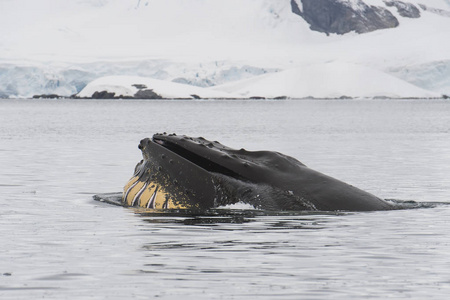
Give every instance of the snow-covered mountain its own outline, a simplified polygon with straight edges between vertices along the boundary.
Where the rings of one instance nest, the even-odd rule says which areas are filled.
[[[76,0],[72,1],[50,0],[1,0],[0,5],[0,97],[28,97],[38,94],[56,94],[67,96],[79,93],[90,82],[105,76],[139,76],[210,88],[243,96],[330,97],[348,96],[359,97],[389,96],[402,97],[430,97],[450,94],[450,0],[175,0]]]

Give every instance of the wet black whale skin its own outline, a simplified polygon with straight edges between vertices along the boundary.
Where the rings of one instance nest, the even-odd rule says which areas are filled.
[[[332,211],[368,211],[392,209],[391,205],[378,197],[338,180],[309,168],[294,158],[277,152],[269,151],[248,151],[244,149],[237,150],[223,145],[218,142],[204,139],[172,134],[155,134],[152,139],[147,138],[142,140],[139,147],[142,151],[144,157],[161,167],[159,169],[176,182],[177,189],[189,190],[191,195],[196,195],[187,201],[198,201],[201,207],[205,208],[228,204],[239,201],[247,202],[263,209],[278,210],[309,210]]]

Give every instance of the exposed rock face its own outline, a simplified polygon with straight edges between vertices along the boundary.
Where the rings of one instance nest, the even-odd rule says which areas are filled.
[[[114,92],[100,91],[102,92],[95,91],[91,98],[94,99],[114,99],[115,94]]]
[[[144,88],[137,91],[134,96],[129,96],[117,95],[113,92],[109,92],[105,90],[100,92],[98,91],[94,92],[90,98],[95,99],[162,99],[162,96],[154,92],[153,89],[146,89]],[[75,98],[80,98],[76,96],[75,96]]]
[[[431,7],[427,6],[423,4],[418,4],[422,10],[426,11],[442,16],[446,17],[450,17],[450,11],[448,11]]]
[[[162,96],[154,92],[153,89],[148,89],[146,85],[144,84],[132,84],[132,86],[138,89],[138,90],[132,98],[139,99],[162,99]]]
[[[421,17],[419,9],[414,5],[410,3],[405,3],[401,1],[391,0],[384,0],[385,4],[390,7],[394,6],[402,17],[413,18],[417,18]]]
[[[39,95],[35,95],[34,94],[33,99],[53,99],[62,98],[62,97],[56,94],[43,94]]]
[[[397,27],[399,24],[398,20],[393,16],[391,12],[385,8],[374,6],[370,6],[359,0],[354,1],[336,0],[291,0],[292,12],[299,15],[305,19],[310,25],[310,29],[328,34],[332,33],[343,34],[353,31],[360,33],[365,33],[380,29],[391,28]]]
[[[134,98],[139,99],[161,99],[163,98],[152,90],[154,89],[140,89],[134,96]]]

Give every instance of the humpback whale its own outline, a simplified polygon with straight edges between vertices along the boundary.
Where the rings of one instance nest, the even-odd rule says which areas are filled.
[[[244,149],[233,149],[215,141],[181,135],[163,133],[141,140],[139,145],[143,158],[135,167],[134,175],[125,185],[121,201],[123,206],[157,209],[206,209],[241,202],[250,204],[257,208],[267,210],[369,211],[394,209],[391,204],[365,191],[309,168],[295,158],[274,151],[248,151]]]

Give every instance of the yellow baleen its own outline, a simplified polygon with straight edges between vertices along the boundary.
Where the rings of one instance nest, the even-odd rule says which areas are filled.
[[[139,181],[135,182],[137,183],[132,184],[130,188],[124,193],[125,201],[128,206],[133,206],[134,202],[139,200],[137,199],[135,199],[139,192],[141,191],[145,184],[145,182]]]
[[[131,178],[124,187],[124,195],[132,185],[137,182],[139,178],[138,176],[135,176]]]
[[[156,184],[150,183],[143,192],[140,197],[139,207],[148,207],[149,202],[151,199],[157,188]]]
[[[175,203],[168,193],[160,186],[152,182],[148,183],[143,181],[139,181],[139,176],[134,176],[136,177],[131,178],[124,188],[123,197],[123,203],[128,206],[137,206],[145,208],[156,209],[187,209],[188,207]]]

